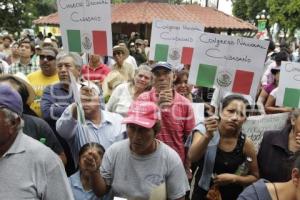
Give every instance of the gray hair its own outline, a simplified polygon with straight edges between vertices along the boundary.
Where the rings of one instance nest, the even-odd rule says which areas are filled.
[[[148,71],[152,74],[151,69],[152,69],[149,65],[145,64],[143,64],[139,65],[139,66],[135,71],[135,75],[137,75],[141,70]]]
[[[152,69],[149,65],[145,64],[141,64],[135,71],[135,75],[133,76],[136,76],[139,72],[143,70],[149,72],[151,76],[151,79],[149,83],[149,86],[145,89],[146,91],[151,89],[153,82],[153,73],[151,71]],[[134,80],[133,78],[130,82],[131,86],[132,85],[136,84],[134,82]]]
[[[2,108],[1,110],[2,110],[5,116],[5,122],[9,123],[17,119],[18,117],[19,119],[20,117],[21,122],[18,126],[17,128],[17,132],[19,132],[24,126],[24,122],[22,118],[21,119],[20,116],[18,114],[6,108]]]
[[[80,71],[83,65],[83,61],[81,57],[78,53],[74,52],[69,52],[61,51],[61,53],[60,51],[56,57],[57,62],[58,62],[64,58],[69,57],[71,57],[76,68],[78,68]]]
[[[300,109],[294,109],[290,114],[290,118],[292,119],[296,119],[295,120],[299,117],[300,117]]]

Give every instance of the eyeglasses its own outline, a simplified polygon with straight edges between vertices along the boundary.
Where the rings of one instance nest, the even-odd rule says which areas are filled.
[[[121,55],[124,54],[120,51],[116,52],[115,53],[114,51],[113,56],[119,55]]]
[[[46,57],[47,61],[51,61],[55,59],[56,58],[50,55],[40,55],[40,60],[45,60]]]

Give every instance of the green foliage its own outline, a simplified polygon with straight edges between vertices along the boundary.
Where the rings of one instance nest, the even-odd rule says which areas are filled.
[[[269,8],[271,17],[271,21],[272,23],[276,23],[276,21],[279,25],[279,26],[283,28],[284,32],[287,32],[289,29],[292,34],[298,26],[299,28],[300,26],[300,1],[298,0],[284,0],[286,1],[278,0],[267,0],[267,4]]]
[[[233,3],[233,9],[232,11],[235,16],[244,20],[247,20],[248,18],[247,14],[246,10],[247,12],[247,7],[246,0],[234,0]]]
[[[20,32],[24,28],[30,28],[32,25],[32,21],[40,16],[44,16],[56,11],[55,0],[1,0],[0,5],[0,23],[1,25],[0,30],[6,30],[11,33]]]
[[[114,3],[119,3],[130,2],[128,0],[112,0],[111,3],[116,4]]]
[[[264,9],[266,9],[266,0],[233,0],[233,13],[235,16],[240,18],[244,20],[250,21],[254,21],[257,14],[263,10]]]

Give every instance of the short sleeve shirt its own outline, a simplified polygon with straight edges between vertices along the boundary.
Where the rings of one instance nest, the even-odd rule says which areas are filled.
[[[167,197],[169,199],[176,199],[185,196],[185,192],[189,190],[189,185],[183,165],[177,153],[172,149],[163,143],[161,141],[154,153],[144,156],[135,155],[129,148],[129,139],[125,140],[121,141],[114,144],[107,150],[104,156],[100,170],[102,176],[105,180],[107,184],[111,186],[114,197],[115,196],[132,199],[149,199],[151,192],[160,186],[165,185]]]

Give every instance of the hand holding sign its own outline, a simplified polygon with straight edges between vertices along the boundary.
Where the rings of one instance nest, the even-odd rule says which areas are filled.
[[[218,117],[214,116],[212,116],[210,117],[206,119],[205,119],[204,123],[206,130],[206,136],[209,136],[207,137],[212,138],[214,136],[214,132],[217,131],[218,125]]]

